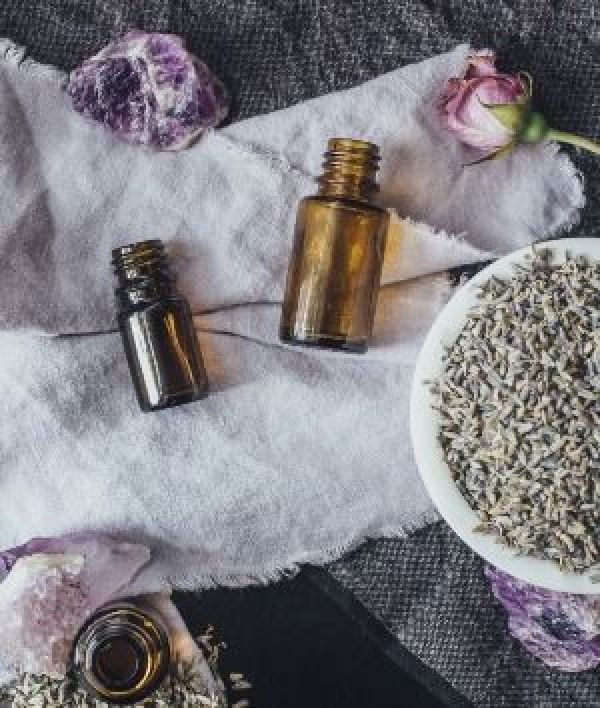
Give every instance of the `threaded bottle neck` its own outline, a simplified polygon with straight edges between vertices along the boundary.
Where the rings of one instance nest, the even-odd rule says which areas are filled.
[[[376,179],[376,175],[380,160],[380,154],[378,146],[369,142],[351,139],[333,138],[328,141],[328,148],[324,156],[323,173],[317,180],[319,187],[319,194],[325,196],[333,196],[364,201],[370,201],[379,188]]]
[[[112,253],[112,265],[118,281],[118,286],[115,291],[119,307],[122,311],[137,305],[150,303],[166,296],[173,295],[176,291],[175,285],[176,277],[171,267],[164,245],[160,239],[139,242],[114,249]]]

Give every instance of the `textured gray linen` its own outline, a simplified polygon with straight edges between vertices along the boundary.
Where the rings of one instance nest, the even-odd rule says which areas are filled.
[[[408,432],[408,399],[413,365],[422,337],[450,291],[439,271],[509,250],[573,224],[583,203],[582,186],[569,160],[550,144],[523,150],[484,169],[462,169],[470,154],[441,126],[434,105],[448,78],[463,73],[468,46],[383,76],[368,83],[210,133],[192,149],[180,154],[159,154],[127,145],[73,112],[61,90],[62,74],[24,59],[18,47],[5,42],[0,70],[0,166],[2,226],[0,230],[0,310],[2,494],[0,498],[0,546],[10,546],[31,536],[92,528],[120,532],[152,543],[157,559],[139,583],[146,591],[166,582],[188,588],[219,582],[236,584],[272,578],[301,562],[325,563],[366,537],[402,535],[436,516],[416,474]],[[311,186],[327,136],[338,134],[374,139],[387,157],[381,178],[383,202],[412,217],[466,236],[463,242],[406,219],[392,222],[373,347],[365,358],[280,347],[275,335],[297,201]],[[137,410],[114,320],[110,249],[127,240],[163,236],[177,256],[182,291],[191,299],[215,392],[206,402],[144,416]]]
[[[590,708],[600,705],[600,671],[594,670],[572,674],[549,668],[526,651],[522,645],[508,636],[506,615],[499,609],[483,573],[483,562],[463,544],[458,542],[452,530],[441,521],[418,531],[405,540],[386,539],[369,544],[328,568],[334,577],[352,590],[368,609],[376,614],[395,634],[401,643],[436,671],[467,697],[478,708]]]

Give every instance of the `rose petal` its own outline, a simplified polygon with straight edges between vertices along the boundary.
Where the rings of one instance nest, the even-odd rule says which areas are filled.
[[[476,79],[463,83],[459,91],[450,99],[446,103],[444,107],[448,127],[466,144],[485,150],[494,150],[509,144],[512,140],[512,135],[491,112],[485,108],[478,96],[479,83],[486,80]]]
[[[486,104],[515,104],[523,93],[521,82],[519,78],[501,75],[491,78],[486,78],[474,79],[472,84],[473,89],[480,101]]]
[[[483,49],[471,54],[468,59],[468,65],[465,77],[467,79],[484,77],[489,76],[495,76],[498,72],[495,65],[496,57],[494,50]]]
[[[488,152],[492,152],[512,144],[515,136],[484,104],[493,105],[515,105],[515,111],[519,111],[521,115],[515,116],[515,125],[519,126],[522,122],[520,118],[528,108],[523,98],[527,96],[527,89],[520,77],[498,72],[495,66],[495,54],[486,49],[471,56],[464,79],[450,79],[441,100],[441,110],[448,128],[455,133],[462,142]]]

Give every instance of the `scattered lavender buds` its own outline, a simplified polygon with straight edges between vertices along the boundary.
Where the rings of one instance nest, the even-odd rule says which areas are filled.
[[[226,648],[224,643],[218,640],[212,627],[208,627],[202,635],[195,640],[207,662],[214,679],[215,688],[209,688],[205,673],[195,660],[189,661],[177,661],[171,668],[170,673],[160,687],[150,697],[136,704],[131,708],[225,708],[229,705],[225,696],[225,688],[219,674],[218,666],[222,649]],[[109,708],[108,704],[95,698],[78,685],[75,679],[69,674],[62,678],[52,677],[46,674],[23,673],[8,686],[0,686],[0,706],[11,708]],[[231,673],[229,683],[231,691],[248,693],[252,687],[242,673]],[[231,708],[251,708],[251,702],[246,698],[241,698]]]
[[[109,708],[107,703],[96,699],[79,687],[70,678],[55,679],[45,675],[24,674],[2,696],[0,692],[0,699],[8,700],[10,708]],[[151,697],[138,704],[133,708],[193,708],[226,708],[227,704],[223,696],[207,692],[202,686],[201,677],[189,666],[181,663],[174,667],[171,674],[159,689],[153,693]]]
[[[449,468],[460,491],[481,520],[475,530],[496,535],[499,542],[522,554],[555,561],[563,571],[583,572],[600,563],[600,263],[589,263],[581,257],[570,257],[563,263],[554,263],[551,251],[535,249],[525,264],[516,266],[513,278],[505,282],[493,276],[480,290],[478,303],[470,312],[462,332],[445,353],[443,374],[432,388],[440,418],[439,437]]]
[[[71,72],[67,88],[75,110],[102,124],[114,133],[130,142],[147,145],[159,150],[177,150],[187,146],[202,133],[220,123],[228,113],[229,97],[226,89],[205,64],[186,50],[182,39],[174,35],[132,31],[110,44]]]

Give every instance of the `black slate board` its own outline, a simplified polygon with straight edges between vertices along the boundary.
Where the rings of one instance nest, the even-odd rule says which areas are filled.
[[[222,657],[221,670],[224,676],[240,671],[254,686],[247,696],[254,708],[365,708],[469,708],[469,703],[435,672],[409,652],[376,620],[354,596],[324,571],[307,567],[299,576],[268,587],[211,590],[197,594],[177,594],[175,599],[192,632],[199,633],[209,624],[215,627],[216,635],[229,645]],[[230,693],[232,703],[247,695]]]

